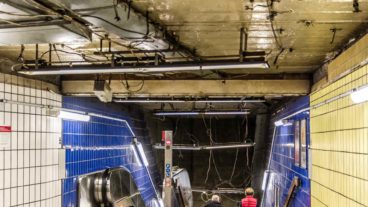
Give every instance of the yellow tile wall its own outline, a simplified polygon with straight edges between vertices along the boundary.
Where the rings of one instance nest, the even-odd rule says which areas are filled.
[[[310,100],[311,102],[310,120],[312,164],[311,183],[311,205],[314,207],[324,206],[339,207],[368,207],[368,102],[358,104],[354,104],[348,96],[339,99],[332,102],[316,108],[312,107],[320,103],[356,88],[368,84],[368,66],[366,65],[323,88],[311,94]]]
[[[368,60],[368,35],[366,35],[363,37],[353,45],[341,54],[328,65],[328,81],[332,81],[339,77],[340,75],[353,68],[365,61]]]

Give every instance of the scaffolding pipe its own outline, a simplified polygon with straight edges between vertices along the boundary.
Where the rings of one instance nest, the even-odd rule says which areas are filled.
[[[192,192],[197,193],[206,193],[210,192],[214,194],[244,194],[244,189],[232,188],[222,188],[210,190],[210,189],[195,188],[191,188]]]
[[[173,145],[172,148],[174,150],[186,150],[191,151],[210,150],[219,150],[224,149],[243,148],[247,148],[252,147],[256,144],[254,143],[244,143],[240,144],[232,144],[214,145],[201,146],[193,145]],[[165,149],[165,146],[160,144],[153,145],[154,150],[155,149],[161,149],[159,150]]]

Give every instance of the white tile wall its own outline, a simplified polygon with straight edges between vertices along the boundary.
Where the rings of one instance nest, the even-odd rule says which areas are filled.
[[[8,207],[12,206],[27,207],[57,207],[61,206],[61,184],[59,172],[59,163],[61,159],[59,158],[61,131],[61,121],[57,118],[48,116],[47,109],[38,107],[21,104],[0,103],[0,125],[11,125],[12,129],[10,146],[6,148],[0,148],[0,207]],[[61,106],[61,96],[51,91],[47,90],[51,85],[40,81],[32,80],[14,76],[6,75],[0,73],[0,99],[4,99],[28,103]]]

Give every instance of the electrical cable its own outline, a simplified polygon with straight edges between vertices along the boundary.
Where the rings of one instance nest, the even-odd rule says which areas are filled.
[[[124,78],[126,79],[121,81],[121,82],[125,89],[131,93],[135,93],[140,91],[143,89],[145,82],[143,78],[140,83],[132,87],[140,87],[136,90],[132,90],[130,89],[131,87],[128,82],[127,78]],[[125,80],[125,84],[124,82]]]
[[[24,62],[24,58],[23,54],[24,54],[25,47],[22,43],[21,46],[20,54],[18,56],[17,61],[24,63],[22,62]]]
[[[76,52],[73,52],[57,49],[56,50],[54,49],[50,51],[49,50],[41,54],[39,58],[40,59],[45,55],[49,53],[50,52],[54,51],[57,52],[57,51],[60,52],[73,55],[77,55],[83,58],[83,60],[87,61],[88,62],[93,62],[91,61],[93,60],[98,61],[99,61],[99,59],[87,56],[85,54],[81,54]],[[91,59],[92,59],[92,60],[88,60],[88,58]]]
[[[274,65],[277,63],[278,59],[280,56],[285,50],[285,48],[281,48],[281,49],[277,55],[276,56],[273,62]]]
[[[278,38],[276,34],[275,27],[274,29],[273,16],[274,16],[271,6],[272,8],[272,0],[271,1],[270,5],[268,1],[269,0],[266,0],[266,2],[269,14],[269,18],[272,31],[273,35],[274,38],[277,46],[280,51],[276,57],[275,58],[273,63],[276,64],[280,55],[285,51],[285,48],[283,48],[282,44]]]
[[[118,4],[118,0],[114,0],[113,3],[114,7],[113,5],[115,16],[115,18],[113,18],[117,21],[120,21],[121,19],[118,12],[117,8]]]
[[[205,184],[207,184],[208,179],[210,170],[211,168],[211,162],[212,154],[212,150],[210,150],[210,154],[208,162],[208,168],[206,173]]]
[[[55,53],[56,54],[59,61],[61,62],[61,59],[57,51],[56,46],[55,44],[51,45],[53,46]]]

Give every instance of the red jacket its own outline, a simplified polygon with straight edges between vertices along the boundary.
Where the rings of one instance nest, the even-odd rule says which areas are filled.
[[[257,199],[256,199],[252,196],[246,196],[246,198],[242,199],[241,204],[242,202],[242,207],[256,207],[257,205]]]

